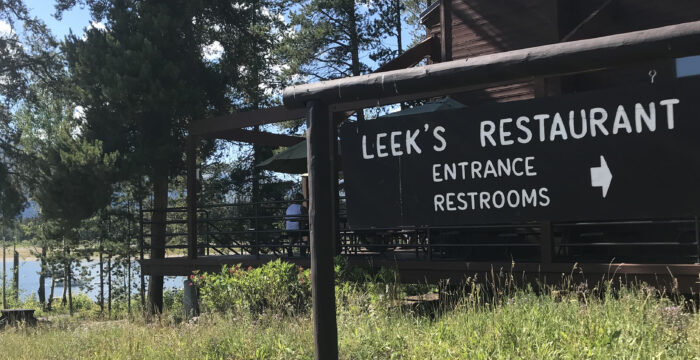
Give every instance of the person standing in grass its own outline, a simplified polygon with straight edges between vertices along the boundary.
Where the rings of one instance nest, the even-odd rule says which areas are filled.
[[[289,237],[289,245],[287,249],[288,256],[293,256],[293,247],[295,242],[300,242],[306,238],[303,232],[307,227],[307,212],[306,208],[303,204],[304,198],[301,193],[296,193],[293,197],[293,202],[287,208],[285,214],[285,229]],[[300,247],[300,255],[302,255],[306,252]]]

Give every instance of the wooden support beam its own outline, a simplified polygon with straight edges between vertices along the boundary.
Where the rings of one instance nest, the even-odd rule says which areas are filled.
[[[304,140],[304,137],[270,133],[268,132],[257,132],[249,130],[239,129],[235,129],[233,130],[223,131],[209,137],[233,141],[237,141],[261,145],[278,146],[292,146]]]
[[[528,81],[537,76],[555,76],[592,71],[654,60],[688,56],[700,54],[700,21],[590,39],[534,47],[412,68],[293,86],[285,88],[282,99],[289,110],[303,108],[309,100],[318,100],[329,105],[332,111],[340,111],[445,95],[490,86],[521,81]]]
[[[286,109],[281,106],[271,108],[230,114],[213,118],[205,119],[193,122],[190,129],[191,134],[205,137],[209,137],[229,130],[233,130],[291,120],[300,119],[305,116],[305,109],[291,110]]]
[[[188,240],[187,254],[189,259],[196,259],[197,255],[197,175],[196,170],[197,144],[198,140],[196,136],[189,135],[187,139],[186,146],[186,156],[187,178],[186,182],[187,194],[186,202],[187,208],[187,242]]]
[[[441,49],[441,61],[452,61],[452,11],[451,6],[452,0],[440,0],[440,27]]]
[[[439,45],[439,38],[433,35],[429,37],[407,50],[402,54],[383,65],[372,73],[377,73],[394,70],[408,68],[414,66],[425,58],[433,55],[433,49]]]
[[[328,107],[323,103],[316,101],[309,101],[307,107],[308,111],[307,120],[307,145],[310,195],[309,212],[312,294],[312,306],[313,312],[315,360],[338,359],[338,354],[334,273],[334,243],[336,235],[335,209],[334,160],[335,156],[332,156],[335,144],[336,125],[331,121]]]
[[[600,12],[609,7],[613,0],[607,0],[597,8],[569,32],[568,34],[561,38],[560,42],[564,42],[569,41],[573,37],[585,26],[590,22],[597,17]]]

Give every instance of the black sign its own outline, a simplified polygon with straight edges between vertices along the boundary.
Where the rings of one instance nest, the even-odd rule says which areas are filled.
[[[409,115],[345,125],[341,130],[343,164],[350,225],[354,227],[378,227],[515,223],[541,220],[570,221],[663,218],[700,215],[700,80],[685,79],[669,84],[654,84],[633,88],[617,89],[477,107]]]

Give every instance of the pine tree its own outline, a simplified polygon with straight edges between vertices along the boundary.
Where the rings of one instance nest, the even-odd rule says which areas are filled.
[[[407,26],[410,31],[411,37],[409,45],[410,46],[424,39],[426,35],[426,28],[420,24],[420,14],[427,9],[430,4],[435,1],[427,0],[402,0],[402,11],[405,25]]]
[[[280,51],[287,66],[286,72],[290,76],[302,76],[304,81],[325,80],[343,77],[354,76],[369,72],[369,66],[360,60],[360,54],[369,50],[376,45],[377,40],[373,31],[373,24],[372,17],[376,11],[368,1],[342,0],[305,0],[300,2],[300,9],[291,12],[291,25],[298,30],[290,33],[285,37],[285,44]]]
[[[249,83],[248,79],[260,75],[257,66],[270,43],[270,32],[264,22],[278,22],[265,1],[231,3],[212,0],[183,0],[155,1],[117,0],[109,2],[92,0],[82,1],[67,0],[59,3],[59,11],[81,3],[91,7],[94,16],[106,19],[106,30],[88,29],[84,40],[75,36],[69,37],[64,46],[77,95],[76,102],[84,106],[87,125],[86,134],[89,139],[102,139],[106,151],[119,151],[117,166],[122,171],[121,179],[147,177],[152,191],[154,209],[151,228],[151,259],[163,258],[165,254],[165,210],[168,205],[168,182],[184,172],[184,144],[190,122],[213,115],[230,112],[243,102],[238,96]],[[153,312],[162,310],[162,276],[152,276],[150,283],[150,305]],[[204,49],[221,48],[221,56],[212,61],[204,57]],[[205,157],[213,147],[209,144],[202,151]]]
[[[27,183],[31,197],[40,207],[42,218],[53,224],[54,232],[53,238],[60,238],[62,250],[61,254],[66,283],[64,287],[68,289],[69,294],[68,301],[72,313],[71,275],[73,263],[77,258],[73,249],[77,248],[79,241],[78,230],[82,221],[90,217],[99,209],[109,203],[112,193],[112,170],[117,154],[105,154],[102,150],[102,144],[99,140],[89,141],[82,136],[83,129],[79,119],[74,118],[72,106],[59,96],[39,91],[37,100],[31,103],[26,103],[16,115],[18,127],[22,134],[20,141],[22,151],[27,159],[23,164],[22,172],[27,175]]]
[[[23,160],[18,156],[19,150],[17,146],[18,135],[13,120],[11,109],[21,102],[32,99],[31,83],[38,82],[49,84],[56,80],[56,70],[60,68],[55,52],[56,43],[45,24],[30,15],[26,6],[22,0],[5,0],[0,2],[0,198],[0,221],[5,227],[23,211],[25,203],[21,174],[17,169],[18,163]]]

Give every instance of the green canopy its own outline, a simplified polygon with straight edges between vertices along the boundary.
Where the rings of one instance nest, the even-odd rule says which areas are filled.
[[[289,147],[256,165],[256,167],[277,172],[293,174],[300,174],[307,173],[307,144],[305,140],[297,144]],[[382,118],[388,118],[413,114],[434,112],[438,111],[461,108],[466,106],[450,98],[444,98],[436,101],[426,103],[420,106],[406,109],[379,117]]]
[[[291,146],[256,165],[256,167],[277,172],[295,174],[302,174],[307,172],[307,161],[306,157],[307,151],[307,143],[305,139],[297,144]]]

